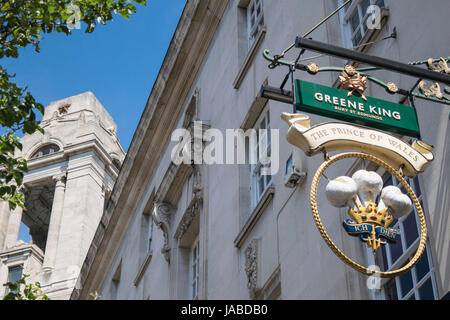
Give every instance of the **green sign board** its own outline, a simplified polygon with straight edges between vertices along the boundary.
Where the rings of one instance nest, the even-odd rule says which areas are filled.
[[[395,103],[371,97],[367,97],[367,102],[362,97],[354,95],[348,97],[348,91],[338,89],[308,82],[300,80],[296,80],[296,104],[297,110],[358,124],[413,137],[420,137],[420,132],[416,113],[413,107],[408,106]]]

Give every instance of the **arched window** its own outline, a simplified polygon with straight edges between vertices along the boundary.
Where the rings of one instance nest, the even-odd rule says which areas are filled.
[[[58,145],[54,144],[50,144],[42,147],[33,154],[30,159],[35,159],[41,157],[45,155],[52,154],[59,151],[60,149]]]
[[[120,171],[121,167],[121,164],[119,160],[117,159],[113,159],[112,162],[115,167]]]

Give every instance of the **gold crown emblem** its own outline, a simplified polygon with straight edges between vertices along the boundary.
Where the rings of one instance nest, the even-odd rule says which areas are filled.
[[[381,226],[387,228],[391,224],[393,220],[393,216],[388,213],[388,208],[385,208],[379,211],[377,205],[373,202],[371,197],[368,204],[366,207],[362,205],[358,204],[356,200],[354,200],[357,209],[353,208],[350,208],[348,213],[351,218],[358,223],[368,223]]]

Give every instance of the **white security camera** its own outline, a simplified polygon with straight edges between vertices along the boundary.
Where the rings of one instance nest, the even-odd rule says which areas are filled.
[[[300,155],[300,151],[295,148],[286,162],[285,181],[285,186],[289,188],[294,188],[303,182],[306,176],[306,172],[302,172],[302,160]]]

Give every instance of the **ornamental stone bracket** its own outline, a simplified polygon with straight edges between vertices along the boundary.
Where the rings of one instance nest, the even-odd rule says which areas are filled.
[[[165,260],[170,264],[170,256],[171,246],[169,237],[170,227],[171,214],[173,210],[172,206],[170,204],[162,202],[155,202],[152,215],[155,223],[158,228],[163,232],[164,236],[164,244],[161,252],[164,256]]]
[[[253,239],[250,243],[245,250],[245,272],[248,280],[247,285],[248,291],[249,289],[249,294],[252,299],[255,299],[258,293],[258,289],[257,285],[258,279],[258,259],[259,239]]]

